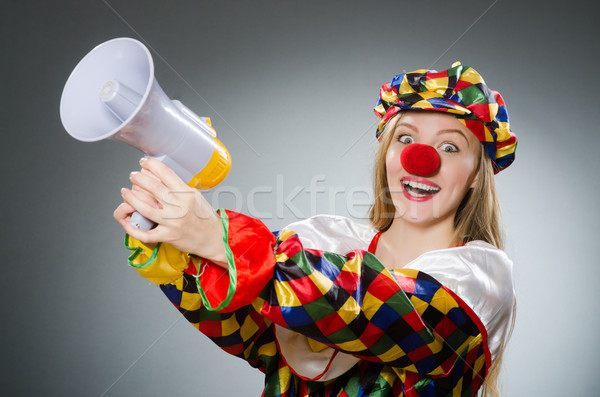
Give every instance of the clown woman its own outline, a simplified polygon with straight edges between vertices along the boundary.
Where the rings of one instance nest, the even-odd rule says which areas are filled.
[[[501,357],[513,321],[514,299],[511,262],[502,250],[502,237],[494,176],[513,162],[517,138],[511,133],[505,104],[499,93],[488,88],[481,76],[472,68],[456,63],[446,71],[420,70],[398,75],[382,86],[374,113],[381,118],[376,134],[380,144],[374,167],[374,202],[371,209],[369,226],[338,216],[323,215],[296,222],[273,234],[260,220],[224,209],[214,211],[198,191],[191,189],[163,164],[152,159],[141,160],[142,171],[131,173],[132,189],[122,189],[124,201],[113,214],[126,231],[125,245],[132,253],[128,262],[143,277],[157,284],[187,320],[225,351],[243,359],[266,375],[264,396],[468,396],[497,394],[495,386]],[[136,210],[159,225],[149,232],[130,227],[129,216]],[[192,193],[167,196],[170,191]]]

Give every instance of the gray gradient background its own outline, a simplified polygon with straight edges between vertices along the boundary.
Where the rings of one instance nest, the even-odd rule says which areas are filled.
[[[73,67],[93,46],[117,36],[142,37],[154,50],[157,79],[168,94],[202,115],[211,116],[220,137],[233,155],[234,167],[218,193],[206,194],[216,205],[261,213],[269,226],[276,229],[297,218],[321,212],[356,215],[362,212],[346,204],[350,187],[369,187],[375,117],[371,111],[380,85],[401,71],[430,66],[443,70],[457,59],[480,70],[490,87],[499,89],[508,103],[513,127],[520,140],[516,163],[497,177],[508,236],[507,251],[515,263],[514,272],[519,304],[516,326],[506,357],[502,381],[505,396],[597,395],[598,349],[598,261],[597,256],[599,179],[595,170],[600,143],[597,127],[598,38],[597,7],[590,1],[496,1],[440,1],[195,1],[161,2],[109,1],[116,13],[102,1],[4,1],[0,4],[2,151],[2,235],[0,255],[3,275],[1,306],[0,390],[10,395],[106,395],[259,396],[262,389],[262,376],[242,361],[222,353],[181,318],[159,291],[126,266],[121,228],[111,217],[120,200],[119,187],[128,185],[127,173],[137,168],[139,151],[113,141],[86,145],[69,137],[60,124],[58,108],[62,88]],[[312,200],[307,189],[313,179],[320,189]],[[235,188],[247,204],[240,205],[230,193]],[[291,193],[293,208],[281,206],[282,199]]]

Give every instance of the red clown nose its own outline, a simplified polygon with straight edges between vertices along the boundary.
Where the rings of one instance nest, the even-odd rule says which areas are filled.
[[[403,149],[401,156],[401,163],[404,169],[409,173],[415,175],[426,177],[430,176],[436,173],[440,165],[440,158],[436,150],[432,146],[416,143],[412,143]]]

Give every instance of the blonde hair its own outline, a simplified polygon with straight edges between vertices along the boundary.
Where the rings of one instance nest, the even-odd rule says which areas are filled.
[[[475,184],[467,193],[459,206],[454,220],[455,236],[455,242],[460,243],[476,240],[482,240],[498,248],[503,249],[502,217],[496,189],[492,162],[485,150],[481,150],[480,160]],[[387,151],[393,138],[395,128],[403,113],[403,111],[390,120],[386,125],[381,136],[380,145],[374,160],[374,179],[373,183],[375,198],[370,210],[369,216],[371,225],[379,231],[385,231],[390,227],[396,214],[396,210],[391,197],[387,180],[386,157]],[[498,379],[504,348],[504,344],[499,353],[489,369],[481,391],[483,396],[495,397],[499,395],[498,384]]]
[[[382,231],[387,230],[391,225],[395,216],[396,210],[391,197],[389,187],[387,180],[386,155],[394,134],[394,131],[402,113],[399,113],[387,122],[382,133],[379,147],[374,160],[374,174],[373,189],[375,197],[369,213],[370,224],[377,230]]]

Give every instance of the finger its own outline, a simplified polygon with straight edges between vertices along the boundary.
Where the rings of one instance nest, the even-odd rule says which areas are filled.
[[[143,158],[139,161],[142,168],[148,170],[158,178],[160,179],[163,184],[169,188],[180,188],[187,185],[173,170],[163,163],[155,159],[151,158]]]
[[[142,199],[139,196],[141,192],[136,192],[122,187],[121,192],[124,201],[145,217],[157,223],[160,218],[160,210],[148,204]]]
[[[163,207],[161,203],[157,201],[151,193],[145,190],[139,186],[135,184],[133,184],[131,190],[137,192],[139,197],[145,202],[153,207],[158,209],[162,209]]]
[[[130,174],[129,176],[132,183],[132,185],[131,189],[135,191],[138,191],[145,192],[149,195],[152,196],[152,192],[149,191],[137,184],[132,179]],[[136,171],[132,172],[132,174],[136,172],[144,173],[145,174],[151,177],[160,182],[157,178],[148,171],[143,169],[139,170],[141,171]]]
[[[141,168],[140,171],[141,173],[149,176],[156,179],[156,180],[160,181],[160,179],[149,170],[144,168]]]
[[[166,192],[168,189],[160,180],[153,176],[148,175],[147,173],[137,172],[132,172],[130,175],[130,180],[133,185],[137,185],[140,189],[138,190],[143,190],[147,192],[151,195],[158,201],[160,201],[160,198],[165,196]]]
[[[126,203],[122,203],[114,210],[113,214],[114,219],[121,223],[121,220],[129,220],[129,219],[131,215],[135,210],[132,206]]]

